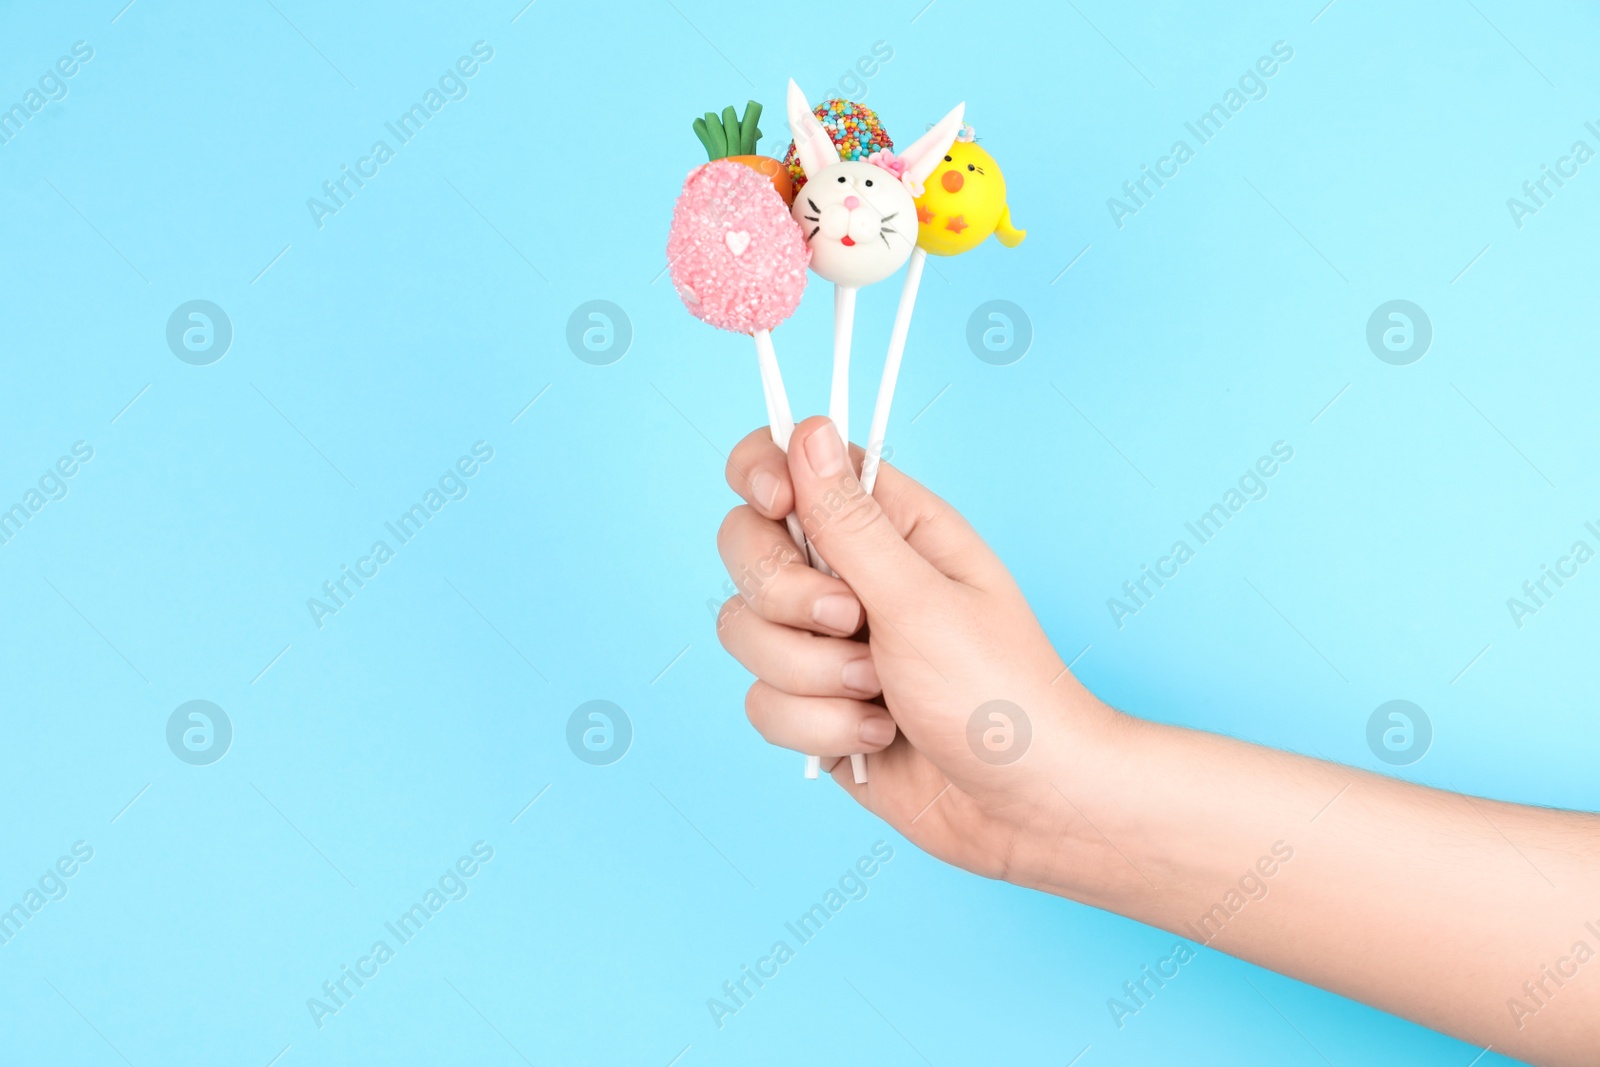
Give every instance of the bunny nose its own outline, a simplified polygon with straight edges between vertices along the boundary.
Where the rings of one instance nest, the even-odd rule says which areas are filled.
[[[959,171],[949,170],[944,173],[941,178],[941,182],[945,190],[952,193],[958,192],[964,186],[964,177]]]
[[[860,206],[860,202],[858,198],[854,196],[849,196],[844,199],[843,204],[848,210],[854,210]]]

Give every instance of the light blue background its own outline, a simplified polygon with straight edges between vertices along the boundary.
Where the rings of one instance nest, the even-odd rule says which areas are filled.
[[[1430,714],[1436,739],[1405,777],[1525,802],[1595,808],[1594,639],[1600,572],[1589,566],[1519,630],[1504,602],[1600,518],[1593,318],[1600,163],[1590,164],[1519,230],[1505,202],[1599,120],[1593,8],[1506,2],[1144,5],[938,1],[791,7],[699,0],[318,4],[296,0],[7,4],[0,36],[0,102],[13,103],[79,39],[95,56],[0,152],[3,203],[0,497],[8,507],[80,439],[95,456],[0,552],[5,774],[0,779],[0,903],[10,904],[79,839],[96,855],[0,953],[2,1058],[83,1064],[624,1063],[874,1062],[1468,1064],[1477,1049],[1208,951],[1118,1031],[1105,1001],[1174,943],[1167,933],[954,871],[924,857],[749,730],[740,709],[747,676],[717,647],[708,606],[726,595],[712,534],[728,505],[720,454],[763,419],[750,344],[688,317],[661,273],[672,198],[702,153],[688,126],[695,114],[754,96],[768,105],[763,151],[782,155],[781,89],[791,74],[818,100],[879,40],[894,50],[865,92],[903,141],[959,100],[1006,174],[1026,244],[931,263],[913,329],[891,440],[896,462],[959,505],[1014,569],[1059,649],[1096,693],[1127,710],[1377,769],[1364,724],[1383,700],[1409,698]],[[1269,488],[1120,631],[1104,603],[1279,439],[1296,450]],[[479,839],[496,851],[469,887],[319,1031],[305,1003]],[[705,1005],[879,839],[896,850],[870,886],[720,1031]],[[495,459],[322,630],[304,605],[479,440]],[[1121,230],[1105,204],[1280,39],[1295,58]],[[481,39],[494,59],[321,230],[305,204]],[[798,415],[825,407],[830,301],[819,285],[776,339]],[[636,736],[620,763],[587,766],[565,746],[567,715],[596,697],[626,708]],[[591,298],[617,302],[633,322],[632,348],[609,367],[580,362],[564,342],[568,314]],[[166,748],[166,718],[191,698],[226,708],[236,733],[225,759],[191,768]],[[1020,363],[991,367],[965,347],[966,318],[989,298],[1024,307],[1036,336]],[[166,348],[167,316],[197,297],[225,307],[236,335],[220,363],[191,367]],[[1395,297],[1422,305],[1436,334],[1420,363],[1391,367],[1365,346],[1367,316]],[[862,293],[853,419],[864,429],[898,283]]]

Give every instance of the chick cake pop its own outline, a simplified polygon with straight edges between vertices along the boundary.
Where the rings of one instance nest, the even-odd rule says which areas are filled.
[[[1027,234],[1011,224],[1004,176],[994,158],[976,143],[971,126],[965,126],[921,195],[915,200],[918,219],[918,246],[935,255],[948,256],[964,253],[982,243],[992,232],[1005,247],[1016,247]]]
[[[834,98],[824,101],[812,111],[828,135],[843,160],[867,160],[876,152],[892,150],[894,144],[875,111],[849,99]],[[791,142],[784,161],[797,192],[807,182],[807,176],[795,144]]]
[[[977,247],[992,233],[1007,247],[1017,247],[1026,236],[1026,231],[1015,228],[1011,222],[1003,173],[988,152],[977,144],[972,128],[964,124],[914,203],[918,219],[917,247],[910,257],[877,395],[860,480],[867,493],[872,491],[885,440],[890,409],[922,271],[927,255],[954,256]]]

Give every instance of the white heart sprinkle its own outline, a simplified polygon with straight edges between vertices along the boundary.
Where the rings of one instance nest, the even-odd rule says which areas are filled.
[[[746,231],[730,231],[725,234],[725,242],[729,250],[736,256],[742,255],[750,243],[750,234]]]

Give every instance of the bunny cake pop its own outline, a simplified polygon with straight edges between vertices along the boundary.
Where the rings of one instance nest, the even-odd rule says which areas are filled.
[[[849,442],[849,362],[857,288],[883,280],[908,261],[915,247],[914,198],[947,151],[961,125],[965,104],[960,104],[898,157],[888,148],[872,152],[867,159],[846,159],[793,79],[788,86],[787,109],[797,157],[807,180],[796,195],[792,210],[811,251],[811,270],[835,284],[834,353],[828,415],[843,442]],[[866,757],[857,753],[850,758],[856,783],[867,782]]]
[[[821,121],[816,117],[798,86],[791,79],[788,95],[788,116],[794,135],[794,149],[807,181],[796,194],[793,211],[812,250],[812,269],[821,277],[852,290],[884,279],[905,263],[914,247],[915,191],[941,161],[959,129],[964,105],[959,106],[897,157],[888,148],[875,152],[867,159],[844,159]]]

